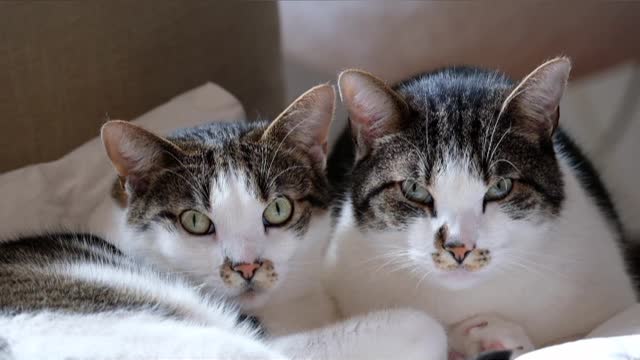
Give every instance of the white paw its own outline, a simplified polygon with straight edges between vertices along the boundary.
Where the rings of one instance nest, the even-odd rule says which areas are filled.
[[[523,328],[517,324],[506,320],[496,315],[479,315],[463,321],[451,327],[448,334],[450,351],[450,359],[473,359],[483,353],[502,350],[508,350],[512,351],[511,359],[515,359],[518,356],[533,350],[534,346]]]

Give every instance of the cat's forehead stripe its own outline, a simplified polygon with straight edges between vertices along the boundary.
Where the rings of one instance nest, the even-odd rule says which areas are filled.
[[[511,127],[517,114],[507,112],[500,114],[501,106],[514,84],[510,79],[494,72],[464,68],[446,70],[417,77],[399,85],[395,89],[404,98],[410,109],[397,133],[379,140],[371,154],[356,165],[352,175],[352,188],[356,218],[361,225],[368,224],[372,226],[399,224],[403,227],[409,220],[407,216],[423,216],[419,212],[404,210],[405,204],[399,205],[402,198],[395,190],[379,191],[383,184],[414,177],[424,180],[426,186],[432,186],[441,180],[441,185],[431,189],[435,198],[444,197],[438,191],[445,187],[451,202],[457,194],[462,198],[474,198],[479,208],[483,206],[483,196],[489,186],[501,177],[517,178],[519,195],[511,198],[502,208],[514,219],[541,212],[553,216],[558,213],[563,199],[562,178],[551,142],[537,144]],[[468,179],[470,184],[458,184],[461,190],[457,192],[448,189],[460,178]],[[470,194],[471,188],[476,194]]]
[[[296,224],[290,227],[301,234],[309,222],[312,209],[326,209],[329,205],[329,190],[325,175],[312,167],[308,158],[289,147],[259,140],[266,127],[267,123],[213,123],[197,127],[176,131],[169,139],[185,153],[174,167],[165,169],[151,180],[147,192],[132,199],[129,205],[128,222],[144,232],[154,223],[161,222],[167,226],[169,214],[179,215],[184,210],[191,209],[206,212],[220,202],[224,202],[226,206],[233,206],[234,201],[226,201],[232,195],[241,191],[255,201],[250,207],[264,207],[274,196],[285,195],[293,199],[303,199],[299,209],[301,214]],[[260,215],[252,214],[252,218],[256,217],[260,222]]]

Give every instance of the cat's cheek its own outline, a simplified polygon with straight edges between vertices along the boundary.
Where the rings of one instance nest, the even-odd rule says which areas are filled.
[[[500,210],[499,206],[492,206],[487,208],[483,216],[479,232],[478,233],[477,247],[479,248],[493,250],[510,246],[510,244],[513,240],[513,233],[516,233],[521,230],[517,223],[506,214]]]
[[[424,264],[427,259],[431,259],[431,255],[436,249],[435,244],[434,246],[435,233],[431,219],[425,218],[420,219],[416,219],[407,229],[408,234],[406,243],[399,242],[399,246],[406,247],[409,252],[409,257],[413,262]]]

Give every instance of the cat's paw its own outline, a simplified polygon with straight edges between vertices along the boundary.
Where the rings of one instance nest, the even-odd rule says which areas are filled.
[[[523,328],[517,324],[506,320],[496,315],[481,315],[470,318],[452,326],[448,333],[450,352],[449,359],[474,359],[483,354],[490,355],[487,353],[500,352],[503,354],[498,358],[504,358],[507,351],[511,352],[510,358],[514,359],[518,356],[533,350],[534,346]]]

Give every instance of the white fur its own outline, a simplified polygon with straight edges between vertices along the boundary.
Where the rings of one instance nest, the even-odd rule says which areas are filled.
[[[42,312],[26,313],[15,316],[0,315],[0,338],[8,342],[10,354],[17,360],[28,359],[108,358],[112,359],[163,358],[190,358],[243,359],[247,358],[266,359],[278,359],[286,357],[271,349],[263,342],[258,341],[254,330],[244,326],[237,326],[237,314],[235,309],[219,301],[210,301],[204,298],[191,286],[177,279],[170,278],[149,270],[134,270],[90,263],[59,263],[47,268],[48,274],[57,274],[64,278],[96,283],[110,288],[127,290],[128,294],[138,294],[143,298],[154,299],[184,311],[185,322],[158,315],[151,310],[111,312],[85,315],[69,313]]]
[[[347,202],[338,223],[328,260],[328,284],[341,309],[346,315],[359,314],[391,305],[413,307],[427,312],[446,325],[451,325],[478,314],[497,313],[523,326],[537,346],[558,342],[565,338],[583,336],[602,322],[636,302],[629,276],[625,273],[614,231],[582,188],[566,162],[562,158],[561,169],[565,183],[566,198],[560,217],[552,222],[543,222],[540,217],[519,221],[512,221],[493,204],[489,204],[484,215],[479,210],[486,187],[464,175],[464,164],[443,169],[432,193],[442,208],[433,224],[428,219],[420,220],[409,226],[408,232],[380,234],[361,232],[355,227],[351,204]],[[434,244],[434,234],[440,221],[458,224],[462,230],[465,216],[470,221],[478,221],[478,229],[471,235],[479,247],[491,249],[492,259],[488,266],[473,273],[445,273],[434,266],[430,257]]]
[[[392,359],[397,358],[423,360],[443,360],[447,358],[446,335],[441,325],[425,314],[417,311],[407,310],[387,310],[372,313],[319,329],[299,334],[294,334],[276,339],[273,343],[274,347],[296,358],[337,359]]]
[[[419,312],[405,310],[380,312],[321,329],[279,338],[268,342],[258,342],[250,334],[225,325],[205,326],[165,319],[148,313],[139,313],[126,316],[116,313],[81,315],[64,315],[51,313],[27,314],[11,317],[0,317],[2,336],[8,343],[14,360],[51,359],[141,359],[176,359],[286,359],[389,359],[401,354],[403,359],[414,360],[442,360],[446,358],[445,334],[440,325]],[[428,332],[432,337],[423,337]]]
[[[331,226],[329,214],[318,215],[313,219],[309,230],[303,239],[298,239],[293,232],[273,227],[265,233],[262,221],[262,214],[267,204],[257,199],[245,185],[245,178],[240,174],[225,174],[212,182],[211,205],[208,214],[215,224],[216,234],[204,236],[193,236],[180,228],[175,232],[167,231],[163,226],[156,226],[142,234],[131,232],[124,219],[124,213],[112,204],[105,204],[106,209],[97,213],[95,228],[104,229],[103,235],[121,249],[142,261],[153,264],[160,269],[184,275],[213,292],[226,298],[238,301],[244,310],[249,310],[266,319],[277,318],[273,323],[281,326],[268,326],[271,331],[277,334],[325,325],[335,320],[333,307],[324,293],[321,280],[322,258],[327,245]],[[219,275],[219,269],[227,256],[233,261],[251,263],[257,258],[272,260],[280,279],[275,287],[252,299],[237,299],[238,291],[225,285]],[[299,306],[301,298],[312,298],[316,306]],[[113,222],[104,222],[111,218]]]
[[[90,229],[112,242],[122,250],[144,262],[150,263],[160,270],[184,275],[214,293],[233,300],[236,293],[220,280],[218,270],[225,256],[233,257],[234,262],[251,262],[255,256],[272,260],[280,276],[279,285],[253,301],[239,301],[242,310],[257,314],[272,338],[260,344],[293,358],[320,359],[387,358],[398,353],[407,358],[439,360],[446,358],[446,340],[444,330],[438,323],[420,312],[405,310],[386,310],[332,325],[338,318],[335,306],[324,290],[322,280],[322,262],[331,229],[329,214],[315,216],[304,239],[298,239],[291,232],[271,228],[266,234],[262,229],[262,212],[266,206],[245,185],[245,180],[241,174],[226,174],[212,182],[211,207],[208,212],[216,227],[216,236],[194,237],[183,231],[171,232],[159,226],[141,234],[134,233],[126,224],[124,212],[109,198],[97,209],[89,224]],[[155,278],[142,279],[132,275],[113,274],[76,265],[62,268],[67,273],[86,280],[91,279],[112,286],[125,286],[140,291],[153,291],[157,283]],[[194,294],[159,292],[157,296],[192,307],[198,321],[206,319],[192,302]],[[212,344],[211,355],[216,358],[217,345],[242,349],[242,335],[237,336],[232,332],[226,346],[223,339]],[[119,336],[139,332],[138,321],[132,318],[126,331],[121,335],[118,328],[112,331]],[[163,331],[166,320],[156,319],[140,325]],[[154,340],[167,342],[162,336],[150,339],[136,351],[143,353],[154,346]],[[254,338],[245,335],[250,350],[255,342]],[[87,318],[77,317],[68,321],[86,322]],[[186,326],[184,340],[194,331]],[[193,346],[200,347],[199,337],[195,335]],[[219,330],[215,324],[208,331],[214,332]],[[113,324],[108,322],[101,325],[107,329]],[[183,332],[179,326],[173,334]],[[229,327],[223,327],[221,332],[226,332]]]
[[[12,359],[18,360],[55,359],[139,359],[177,358],[206,359],[283,359],[286,357],[271,349],[265,344],[258,341],[246,331],[244,332],[229,326],[225,321],[206,326],[165,319],[148,313],[127,314],[109,313],[83,315],[42,312],[35,314],[24,314],[12,317],[0,316],[0,335],[7,341]]]

